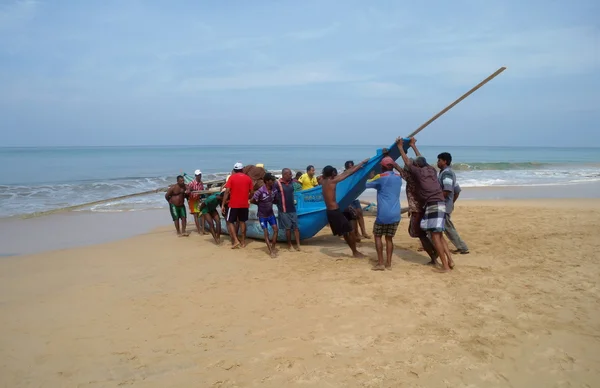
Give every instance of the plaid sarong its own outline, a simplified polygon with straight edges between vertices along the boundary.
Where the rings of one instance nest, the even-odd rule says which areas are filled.
[[[434,232],[445,232],[445,213],[446,209],[445,202],[434,202],[426,205],[424,213],[420,223],[421,229],[425,231]]]
[[[394,237],[398,228],[399,224],[399,222],[398,222],[391,224],[380,224],[376,222],[374,224],[373,233],[375,236],[379,236],[379,237],[383,236]]]

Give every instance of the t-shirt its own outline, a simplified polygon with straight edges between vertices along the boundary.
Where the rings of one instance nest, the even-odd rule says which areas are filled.
[[[200,191],[204,190],[204,186],[202,182],[199,182],[195,179],[189,183],[188,186],[188,190],[192,191]],[[190,199],[195,200],[199,198],[200,196],[201,195],[197,194],[192,193],[191,195],[190,193]]]
[[[455,195],[461,191],[460,187],[456,181],[456,175],[450,167],[446,167],[445,169],[440,172],[438,179],[439,179],[439,183],[443,191],[448,191],[449,193],[446,199],[446,213],[451,214],[453,210],[454,206],[454,199]]]
[[[411,213],[416,212],[423,212],[423,206],[420,202],[417,185],[413,176],[410,172],[405,169],[401,169],[399,173],[402,178],[406,183],[406,194],[409,210]]]
[[[294,213],[296,212],[294,193],[293,181],[285,182],[280,178],[276,183],[277,191],[276,196],[278,211],[286,213]]]
[[[253,182],[251,178],[246,175],[242,173],[234,173],[229,179],[225,185],[225,188],[229,188],[230,192],[229,208],[249,208],[249,195],[253,188]]]
[[[204,202],[205,206],[210,210],[208,211],[213,211],[217,209],[217,208],[220,204],[218,199],[218,195],[219,194],[215,193],[206,198]]]
[[[402,179],[400,175],[392,172],[383,172],[371,180],[366,183],[366,187],[378,190],[377,191],[377,213],[376,222],[379,224],[393,224],[399,222],[401,217],[400,195],[402,184]]]
[[[256,201],[258,209],[257,213],[259,218],[266,218],[274,216],[273,206],[276,196],[276,189],[274,186],[270,193],[266,186],[263,186],[255,192],[253,197],[254,201]]]
[[[409,168],[411,173],[415,179],[419,189],[419,197],[420,201],[424,206],[431,202],[446,202],[439,183],[437,177],[437,172],[434,167],[431,166],[419,167],[411,163]]]
[[[298,181],[302,186],[302,190],[306,190],[311,189],[314,187],[318,186],[318,182],[316,177],[310,178],[308,175],[308,173],[304,173],[298,180]]]

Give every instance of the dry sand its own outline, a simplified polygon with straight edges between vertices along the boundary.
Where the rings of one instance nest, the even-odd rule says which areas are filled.
[[[281,251],[279,259],[268,258],[263,243],[254,241],[244,250],[235,251],[212,244],[210,238],[193,234],[188,238],[177,238],[169,228],[114,243],[0,260],[0,385],[7,387],[102,387],[124,386],[159,387],[288,387],[465,387],[486,386],[538,387],[600,386],[600,237],[600,200],[460,202],[453,219],[471,249],[471,255],[455,256],[457,267],[451,274],[434,274],[415,239],[408,238],[404,219],[397,237],[393,271],[373,272],[368,261],[348,258],[349,249],[326,230],[305,244],[303,253]],[[372,258],[376,255],[372,241],[361,243],[361,250]]]

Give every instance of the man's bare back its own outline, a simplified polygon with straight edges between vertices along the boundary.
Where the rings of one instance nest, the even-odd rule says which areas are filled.
[[[322,188],[323,196],[326,206],[327,210],[334,210],[339,208],[338,204],[336,200],[336,191],[337,183],[331,178],[322,178]]]

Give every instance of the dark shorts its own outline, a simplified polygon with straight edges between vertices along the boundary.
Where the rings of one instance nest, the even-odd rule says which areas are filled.
[[[283,213],[285,212],[280,212],[279,215],[279,219],[280,227],[286,230],[294,230],[298,229],[298,222],[297,213],[295,212]]]
[[[362,210],[362,206],[361,205],[360,200],[357,199],[351,203],[351,206],[356,209],[358,210]]]
[[[344,216],[348,221],[352,221],[357,219],[358,218],[356,212],[353,208],[349,207],[342,212]]]
[[[229,208],[227,214],[227,216],[226,221],[230,223],[238,222],[245,222],[248,220],[249,216],[249,209],[247,208]]]
[[[394,237],[398,228],[399,224],[399,222],[391,224],[380,224],[376,222],[374,224],[373,233],[374,235],[379,237],[383,236],[390,237]]]
[[[274,215],[269,216],[271,217],[262,218],[264,217],[259,217],[259,221],[262,228],[264,229],[268,229],[268,226],[271,225],[272,227],[277,225],[277,223],[276,219]]]
[[[177,221],[179,219],[185,219],[186,217],[186,210],[185,206],[176,206],[172,204],[169,204],[170,212],[173,221]]]
[[[334,210],[327,210],[327,218],[331,229],[334,235],[338,236],[342,236],[349,233],[353,230],[352,226],[342,211],[339,208]]]

